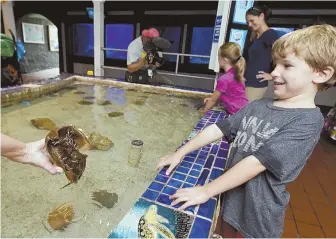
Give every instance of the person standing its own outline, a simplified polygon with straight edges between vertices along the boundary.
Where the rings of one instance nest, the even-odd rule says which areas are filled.
[[[247,59],[247,65],[245,73],[245,77],[246,81],[245,83],[247,96],[249,101],[251,101],[263,98],[268,86],[268,81],[273,79],[270,73],[272,70],[272,62],[271,51],[273,43],[279,38],[278,34],[274,29],[270,29],[266,22],[270,16],[271,12],[266,6],[260,7],[253,7],[247,10],[246,15],[246,20],[248,24],[249,28],[251,28],[254,36],[249,47],[248,47],[246,59]]]

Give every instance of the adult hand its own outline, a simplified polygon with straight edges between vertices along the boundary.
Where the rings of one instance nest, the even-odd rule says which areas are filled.
[[[257,79],[261,79],[260,82],[271,80],[273,79],[272,75],[268,73],[266,73],[263,71],[259,71],[257,75],[256,76]]]
[[[178,208],[178,210],[183,210],[190,206],[206,203],[210,198],[209,193],[208,193],[206,188],[207,187],[198,185],[198,186],[191,188],[185,188],[177,190],[177,191],[174,195],[170,196],[170,199],[176,199],[172,202],[172,206],[179,204],[177,203],[185,202],[183,205]]]
[[[157,165],[156,169],[158,170],[163,167],[169,165],[169,167],[166,171],[166,175],[169,175],[172,171],[181,161],[183,157],[179,156],[175,151],[175,153],[165,156],[161,158],[160,159]]]
[[[211,99],[209,98],[205,98],[204,100],[204,104],[205,104]]]
[[[39,167],[47,171],[52,174],[62,173],[63,169],[52,164],[50,160],[50,156],[45,147],[45,139],[41,139],[41,140],[33,142],[27,143],[24,151],[24,155],[22,160],[20,160],[22,163],[29,164]]]

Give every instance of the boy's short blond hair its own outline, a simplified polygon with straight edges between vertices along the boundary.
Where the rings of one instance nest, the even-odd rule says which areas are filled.
[[[288,53],[292,53],[301,58],[315,71],[320,72],[324,70],[329,66],[333,68],[335,71],[332,77],[326,82],[320,85],[319,86],[319,90],[323,90],[327,89],[335,84],[336,80],[336,28],[332,26],[327,24],[321,25],[316,25],[294,31],[294,32],[287,34],[277,40],[273,45],[272,50],[272,54],[273,60],[280,59],[284,59]]]

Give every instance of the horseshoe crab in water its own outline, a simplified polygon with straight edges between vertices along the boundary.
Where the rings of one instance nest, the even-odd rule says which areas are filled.
[[[124,115],[124,113],[122,112],[111,112],[107,114],[109,115],[108,116],[113,118],[114,117],[118,117]]]
[[[106,150],[105,151],[111,148],[114,144],[111,140],[106,137],[102,136],[101,134],[96,132],[92,132],[89,136],[88,139],[92,147],[92,149],[102,150]]]
[[[92,105],[93,103],[91,100],[83,99],[77,102],[77,103],[81,105]]]
[[[70,183],[61,188],[63,188],[73,183],[77,183],[81,177],[85,169],[86,165],[86,161],[87,155],[78,151],[86,146],[89,150],[91,147],[90,143],[87,137],[78,129],[72,126],[65,126],[56,130],[50,131],[45,139],[46,145],[47,150],[51,157],[52,162],[56,165],[64,170],[66,176]]]
[[[145,102],[141,100],[137,100],[133,102],[135,105],[140,105],[140,106],[145,104]]]
[[[31,119],[31,122],[36,128],[44,130],[48,130],[51,131],[56,129],[56,125],[51,119],[47,118],[34,118],[36,119]]]
[[[106,190],[101,190],[93,192],[92,196],[92,200],[96,201],[94,203],[101,207],[112,208],[118,201],[118,194],[114,193],[111,193]]]
[[[82,98],[86,100],[92,100],[96,98],[93,96],[86,96]]]
[[[48,218],[47,219],[48,223],[53,230],[63,230],[65,227],[71,223],[74,217],[74,210],[72,205],[68,204],[63,204],[56,208],[48,214]],[[50,230],[46,227],[48,230],[49,231]]]
[[[106,100],[104,101],[97,101],[97,105],[102,106],[104,106],[112,104],[110,101]]]
[[[85,92],[81,91],[78,91],[74,92],[74,94],[85,94]]]

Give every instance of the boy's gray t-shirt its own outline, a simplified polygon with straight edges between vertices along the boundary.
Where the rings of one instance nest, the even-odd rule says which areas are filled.
[[[274,100],[264,99],[254,101],[231,117],[217,123],[218,126],[231,143],[231,149],[228,166],[232,167],[246,157],[252,155],[256,157],[266,168],[266,170],[244,184],[225,193],[225,197],[223,205],[223,219],[234,227],[244,236],[257,238],[266,237],[281,237],[283,232],[285,212],[287,206],[289,202],[289,194],[286,190],[286,184],[296,179],[319,140],[324,120],[319,108],[309,109],[290,109],[277,107],[273,105]]]

